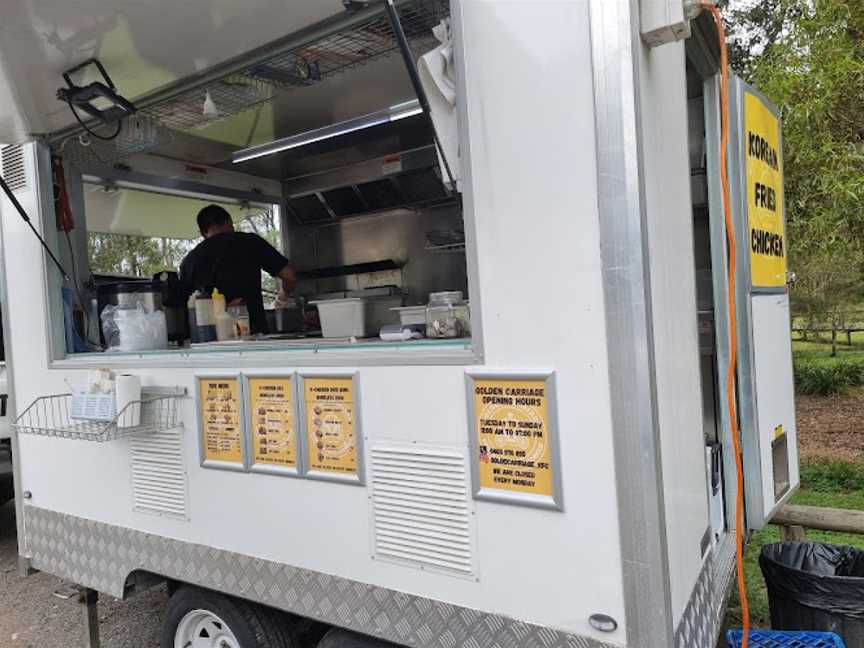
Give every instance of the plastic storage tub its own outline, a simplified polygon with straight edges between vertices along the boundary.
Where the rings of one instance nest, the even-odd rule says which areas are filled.
[[[418,306],[409,306],[392,308],[391,310],[398,312],[401,324],[404,326],[413,325],[426,325],[426,305],[420,305]]]
[[[367,301],[359,298],[346,298],[311,302],[318,310],[323,337],[328,338],[356,337],[360,338],[367,337]]]

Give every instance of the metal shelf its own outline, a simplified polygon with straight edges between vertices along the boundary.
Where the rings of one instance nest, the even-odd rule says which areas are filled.
[[[20,433],[64,438],[68,439],[101,442],[111,441],[137,434],[148,434],[181,427],[178,412],[178,400],[186,394],[186,389],[179,388],[173,390],[145,393],[142,400],[130,403],[110,421],[72,419],[72,394],[49,395],[38,398],[19,416],[12,427]],[[138,424],[132,424],[137,418]]]
[[[321,38],[304,42],[302,38],[296,46],[277,50],[269,56],[265,53],[241,69],[146,107],[144,112],[160,123],[171,128],[183,130],[199,129],[270,102],[285,92],[313,85],[344,72],[399,54],[399,45],[384,9],[364,20],[350,22],[350,27],[335,30]],[[433,27],[449,16],[449,0],[411,0],[398,6],[401,23],[416,57],[432,49],[439,44],[432,32]],[[212,110],[205,113],[204,103],[209,94]]]
[[[429,245],[425,246],[425,250],[429,251],[436,254],[447,254],[464,252],[466,248],[466,244],[463,242],[459,243],[455,243],[442,245]]]

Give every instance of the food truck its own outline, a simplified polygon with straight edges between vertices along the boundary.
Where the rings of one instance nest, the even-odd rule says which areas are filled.
[[[453,0],[89,2],[4,4],[0,36],[2,174],[10,192],[2,198],[2,301],[22,569],[49,572],[80,586],[92,611],[98,593],[124,598],[165,581],[171,594],[162,632],[164,647],[399,646],[713,648],[732,579],[737,537],[764,525],[798,487],[798,467],[792,381],[779,111],[754,88],[732,78],[728,104],[722,104],[717,28],[710,14],[683,2]],[[196,212],[207,204],[223,205],[239,228],[267,238],[296,268],[295,302],[272,313],[268,334],[194,342],[186,292],[176,293],[176,265],[197,242]],[[726,239],[720,160],[726,134],[733,239]],[[740,426],[744,516],[737,524],[736,427]],[[735,355],[735,422],[724,384]],[[144,344],[133,333],[151,326],[157,335]]]

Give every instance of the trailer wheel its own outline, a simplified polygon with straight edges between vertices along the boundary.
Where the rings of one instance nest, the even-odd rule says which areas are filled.
[[[287,616],[277,611],[208,590],[183,585],[170,598],[162,626],[161,639],[161,648],[298,648]]]
[[[348,631],[338,628],[334,628],[326,634],[316,648],[400,648],[394,644]]]

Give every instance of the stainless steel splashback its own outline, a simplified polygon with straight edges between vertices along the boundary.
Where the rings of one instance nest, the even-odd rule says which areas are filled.
[[[306,271],[391,260],[402,268],[397,270],[299,281],[298,292],[305,295],[344,290],[353,290],[389,284],[401,286],[406,295],[405,303],[409,305],[426,303],[430,292],[445,290],[462,290],[467,296],[467,282],[465,252],[457,245],[434,249],[427,239],[427,233],[445,231],[460,232],[462,228],[461,210],[455,206],[416,210],[399,210],[311,226],[297,227],[290,232],[292,257],[299,271]]]

